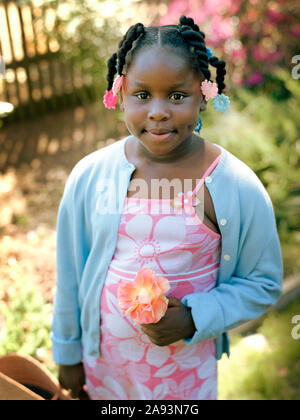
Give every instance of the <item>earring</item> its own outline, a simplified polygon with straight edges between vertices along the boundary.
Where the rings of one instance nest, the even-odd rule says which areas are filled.
[[[193,130],[197,133],[200,133],[202,126],[202,120],[200,116],[198,119],[198,123],[195,129]]]

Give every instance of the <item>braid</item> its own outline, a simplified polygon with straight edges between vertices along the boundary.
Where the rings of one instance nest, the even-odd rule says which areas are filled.
[[[134,41],[136,41],[140,36],[144,34],[145,30],[144,25],[140,23],[136,24],[130,28],[125,36],[125,38],[122,43],[121,41],[121,46],[118,52],[118,74],[122,75],[123,68],[125,64],[126,59],[126,55],[131,49]]]
[[[204,39],[205,39],[205,35],[201,30],[200,32],[199,26],[195,24],[193,19],[192,18],[188,18],[184,16],[181,16],[179,25],[177,26],[186,26],[190,27],[193,31],[198,32],[201,34]]]
[[[209,65],[208,61],[208,57],[203,37],[200,32],[196,32],[190,29],[190,27],[183,26],[178,29],[184,39],[187,43],[189,45],[194,48],[193,52],[195,53],[199,66],[199,68],[204,75],[206,79],[210,79],[211,75],[208,67]]]
[[[197,54],[200,68],[206,79],[210,80],[211,74],[208,68],[209,63],[210,64],[217,69],[216,81],[218,86],[218,92],[220,95],[225,88],[224,80],[226,72],[225,67],[226,67],[226,63],[214,56],[209,59],[208,58],[207,52],[205,44],[205,34],[200,31],[199,27],[195,24],[193,19],[182,16],[180,19],[179,27],[179,31],[183,37],[194,49],[194,53]]]
[[[224,83],[224,82],[226,71],[225,66],[226,68],[226,64],[223,60],[219,60],[217,57],[213,56],[209,59],[209,63],[214,67],[217,69],[216,80],[218,87],[218,93],[221,94],[222,94],[223,89],[224,90],[226,86]]]
[[[117,59],[117,55],[115,52],[108,61],[107,63],[108,67],[108,73],[106,77],[106,79],[108,83],[107,90],[108,90],[112,89],[114,78],[115,75],[117,71],[116,68]]]
[[[119,44],[119,51],[111,56],[107,63],[108,67],[108,73],[106,77],[108,83],[107,88],[108,92],[112,88],[115,74],[117,73],[121,76],[125,63],[126,55],[132,47],[133,42],[139,38],[143,34],[145,30],[143,24],[137,22],[137,24],[129,28],[127,32],[122,39]]]

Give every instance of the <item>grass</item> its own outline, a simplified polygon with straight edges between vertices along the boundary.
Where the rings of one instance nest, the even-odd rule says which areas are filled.
[[[300,315],[300,299],[291,305],[283,312],[269,314],[257,331],[257,335],[250,340],[237,335],[232,337],[231,355],[229,360],[225,355],[219,363],[219,399],[224,400],[300,400],[300,336],[298,340],[292,337],[292,331],[298,327],[292,323],[292,318],[296,315]]]
[[[33,281],[28,278],[16,275],[14,283],[6,289],[5,302],[0,300],[0,356],[11,353],[16,352],[20,354],[29,355],[36,358],[41,362],[45,363],[52,373],[56,372],[52,359],[51,346],[52,344],[49,335],[51,326],[52,310],[52,304],[46,302],[39,291],[37,291],[36,286]]]

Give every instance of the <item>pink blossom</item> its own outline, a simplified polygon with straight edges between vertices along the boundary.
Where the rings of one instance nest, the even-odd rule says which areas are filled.
[[[233,60],[244,60],[246,57],[246,48],[244,47],[243,47],[233,50],[232,55]]]
[[[274,51],[276,52],[269,53],[267,57],[267,62],[268,64],[272,64],[276,63],[281,60],[284,56],[285,54],[281,51]]]
[[[240,31],[241,35],[254,36],[256,34],[254,30],[252,29],[250,25],[244,22],[241,22],[240,25]]]
[[[253,52],[252,54],[254,59],[258,61],[264,62],[267,64],[273,64],[277,62],[282,59],[284,55],[282,51],[277,51],[271,52],[267,50],[263,50],[263,49],[258,47],[254,47]]]
[[[252,53],[253,58],[258,61],[264,61],[266,60],[268,56],[268,52],[264,50],[263,50],[259,47],[254,47]]]
[[[211,20],[211,31],[212,31],[211,35],[213,38],[215,42],[219,43],[226,39],[233,37],[234,33],[234,27],[233,27],[231,18],[225,18],[221,16],[215,15],[214,15]]]
[[[166,313],[168,306],[168,299],[163,295],[171,288],[168,280],[163,277],[156,276],[154,271],[145,267],[138,272],[134,282],[125,281],[120,283],[117,293],[120,307],[124,316],[128,314],[135,323],[141,324],[152,323],[157,323]]]
[[[282,21],[285,17],[286,16],[282,13],[273,9],[268,9],[267,12],[267,14],[269,18],[272,23],[276,24]]]
[[[246,83],[249,86],[253,86],[257,84],[263,83],[264,79],[264,77],[262,73],[258,71],[255,71],[247,78]]]
[[[106,108],[109,109],[116,109],[116,105],[118,100],[118,97],[115,95],[114,94],[112,90],[108,91],[107,90],[104,96],[103,101],[103,102]]]

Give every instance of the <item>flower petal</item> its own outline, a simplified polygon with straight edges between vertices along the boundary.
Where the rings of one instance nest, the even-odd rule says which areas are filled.
[[[112,335],[118,338],[132,338],[136,336],[136,331],[122,318],[120,318],[120,316],[116,314],[106,314],[105,319],[105,323],[107,328]]]
[[[135,304],[135,300],[137,292],[137,288],[135,283],[134,282],[126,281],[121,281],[117,290],[117,294],[119,305],[123,313],[123,316],[129,309],[133,310],[133,308]]]
[[[114,258],[118,259],[118,268],[122,270],[122,262],[123,260],[125,264],[128,264],[128,259],[133,257],[131,256],[134,255],[135,249],[137,247],[137,243],[134,239],[126,235],[119,233],[118,238],[117,246],[115,250],[114,257]]]
[[[155,387],[153,393],[153,399],[156,400],[162,400],[167,395],[169,391],[169,387],[167,383],[165,382],[163,382]]]
[[[126,365],[126,370],[128,377],[133,377],[138,380],[142,383],[149,381],[151,378],[151,368],[149,365],[145,364],[138,364],[129,362],[127,366]]]
[[[169,274],[175,274],[184,273],[190,270],[192,263],[193,259],[193,255],[190,251],[181,249],[176,249],[178,250],[170,251],[162,256],[161,255],[160,261],[161,267]]]
[[[140,324],[144,324],[153,323],[154,316],[152,306],[150,305],[139,305],[131,312],[130,313],[130,317],[135,323]]]
[[[128,222],[127,223],[125,229],[127,234],[133,239],[137,241],[138,240],[144,240],[149,238],[151,233],[153,221],[152,223],[152,217],[148,215],[140,214],[139,214],[135,216]],[[141,236],[141,231],[142,233],[142,239]],[[141,228],[142,225],[142,230]]]
[[[216,359],[213,357],[211,357],[203,363],[202,364],[197,370],[198,377],[201,379],[205,379],[214,375],[216,371]]]
[[[176,371],[177,367],[178,366],[174,363],[170,363],[159,369],[153,376],[156,377],[160,377],[162,378],[170,376]]]
[[[125,391],[119,383],[114,379],[109,376],[105,376],[103,379],[103,384],[114,393],[121,399],[127,399],[127,395]]]
[[[153,239],[157,240],[160,244],[160,248],[161,252],[169,251],[178,245],[184,240],[186,232],[185,220],[183,218],[171,216],[165,216],[160,219],[155,226],[153,235]]]
[[[207,400],[211,398],[215,395],[215,391],[217,384],[216,385],[216,380],[213,378],[209,378],[203,383],[201,385],[200,389],[198,393],[198,400]]]
[[[205,96],[205,99],[209,99],[214,98],[218,95],[218,87],[216,83],[215,82],[211,82],[207,80],[206,80],[202,82],[201,87],[202,91]]]
[[[149,364],[153,366],[160,367],[167,361],[170,355],[170,351],[168,347],[167,346],[161,347],[153,345],[150,345],[148,349],[146,355],[146,360]]]
[[[141,345],[141,343],[133,339],[129,339],[131,340],[124,340],[119,343],[119,350],[123,358],[124,357],[133,362],[137,362],[141,361],[144,355],[145,351],[146,345]]]
[[[118,91],[121,89],[123,81],[123,76],[118,75],[113,84],[112,90],[115,96],[116,94],[117,96]]]
[[[104,96],[103,101],[104,104],[107,109],[116,109],[116,105],[118,100],[118,97],[115,95],[114,94],[112,90],[108,91],[106,91]]]
[[[163,296],[157,300],[152,304],[153,314],[153,318],[152,323],[156,323],[160,321],[163,317],[165,314],[168,308],[168,299],[164,296]]]
[[[136,384],[130,388],[129,393],[129,398],[132,400],[145,400],[149,401],[153,399],[152,393],[150,389],[144,385],[142,384],[138,384],[139,383]]]

